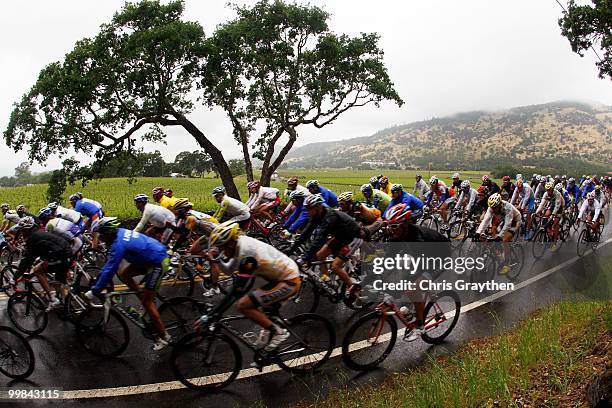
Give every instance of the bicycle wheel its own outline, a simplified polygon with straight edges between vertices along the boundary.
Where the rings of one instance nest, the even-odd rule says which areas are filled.
[[[195,284],[194,277],[191,271],[187,268],[182,268],[181,273],[181,279],[173,275],[167,275],[163,278],[160,289],[163,295],[182,296],[189,297],[193,295]]]
[[[293,316],[304,313],[314,313],[318,307],[320,300],[320,294],[318,288],[311,279],[307,278],[302,280],[299,292],[293,297],[284,302],[282,308],[284,316]]]
[[[584,256],[587,251],[591,248],[589,236],[588,232],[585,227],[580,233],[577,242],[577,253],[579,257],[580,257]]]
[[[33,350],[25,338],[12,328],[4,326],[0,326],[0,372],[9,377],[15,379],[24,379],[30,376],[34,369],[35,365],[35,358]]]
[[[193,324],[204,312],[195,300],[188,297],[175,297],[163,301],[158,310],[161,319],[168,333],[175,339],[179,339],[185,335],[193,331]]]
[[[532,253],[535,259],[540,259],[545,253],[547,248],[548,236],[545,228],[540,228],[535,234],[532,239]]]
[[[322,316],[315,314],[308,313],[295,316],[289,319],[285,320],[286,326],[290,333],[290,337],[282,343],[275,351],[277,364],[283,369],[289,372],[297,374],[303,374],[311,372],[322,366],[330,357],[335,345],[335,331],[331,322]]]
[[[126,349],[129,343],[129,329],[123,317],[114,309],[110,309],[107,321],[104,323],[104,308],[90,308],[81,314],[75,324],[78,338],[80,342],[88,352],[98,356],[109,357],[118,356]]]
[[[242,364],[242,357],[239,349],[234,340],[221,333],[215,334],[207,333],[203,335],[199,333],[192,333],[182,339],[174,348],[171,355],[171,364],[174,374],[178,380],[188,388],[203,391],[217,391],[229,385],[239,374]]]
[[[284,230],[283,225],[279,224],[277,225],[276,225],[269,231],[268,236],[268,240],[272,246],[276,247],[283,242],[285,242],[285,238],[284,240],[281,235],[283,231]]]
[[[463,240],[467,234],[467,229],[465,225],[465,223],[460,220],[453,222],[450,226],[448,233],[448,235],[449,239],[459,241]]]
[[[419,221],[419,225],[433,230],[438,230],[438,223],[435,217],[434,217],[430,215],[425,217],[424,217]]]
[[[34,293],[22,292],[15,292],[9,299],[7,306],[7,312],[12,323],[22,332],[31,335],[36,335],[41,333],[46,327],[48,323],[48,316],[45,303]]]
[[[509,281],[515,281],[521,273],[524,266],[525,260],[524,250],[522,244],[511,244],[510,261],[509,265],[510,269],[506,275]]]
[[[398,326],[393,316],[384,315],[378,311],[374,311],[365,315],[358,320],[349,328],[344,337],[342,344],[342,360],[349,368],[360,371],[364,371],[374,369],[385,360],[392,350],[397,339],[397,334]]]
[[[457,293],[453,291],[443,291],[433,296],[426,306],[424,312],[424,324],[425,332],[421,338],[426,342],[432,344],[439,344],[449,335],[457,323],[460,313],[461,304],[460,299]]]

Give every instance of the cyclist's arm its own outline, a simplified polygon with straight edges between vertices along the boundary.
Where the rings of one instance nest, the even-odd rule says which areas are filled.
[[[150,207],[149,205],[146,205],[141,218],[139,222],[135,228],[134,229],[135,232],[139,232],[143,231],[143,230],[147,224],[151,216],[151,212]]]
[[[594,215],[592,219],[592,222],[597,222],[599,215],[600,217],[601,211],[601,206],[599,203],[595,202],[594,205]]]
[[[295,206],[292,212],[283,225],[284,228],[286,229],[290,228],[293,223],[298,219],[298,217],[301,213],[301,208],[299,209]]]
[[[229,200],[223,200],[219,205],[219,206],[213,215],[214,219],[221,220],[229,206]]]
[[[308,222],[310,218],[308,212],[304,207],[297,218],[288,229],[289,232],[294,233],[301,228],[305,226]]]
[[[564,200],[563,196],[559,193],[557,198],[555,200],[555,204],[552,212],[553,214],[557,214],[560,209],[562,204],[564,201]]]
[[[107,284],[113,277],[115,275],[124,256],[124,251],[122,245],[115,244],[112,247],[108,258],[97,279],[95,284],[92,288],[92,292],[97,295]]]
[[[439,203],[437,207],[438,208],[440,208],[450,196],[448,187],[447,189],[446,187],[443,192],[440,194]]]
[[[507,230],[508,231],[511,227],[514,216],[513,211],[507,211],[507,212],[504,217],[503,227],[500,230],[497,235],[499,237],[503,237],[503,236]]]
[[[475,203],[477,195],[472,191],[470,191],[470,194],[468,204],[466,207],[466,211],[470,212]]]
[[[492,218],[492,212],[491,208],[488,208],[485,214],[485,216],[479,226],[476,232],[479,234],[481,234],[490,226]]]

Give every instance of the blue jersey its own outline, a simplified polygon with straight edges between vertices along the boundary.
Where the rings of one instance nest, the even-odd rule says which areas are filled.
[[[595,187],[593,183],[589,183],[591,184],[584,185],[583,190],[583,197],[587,197],[585,196],[590,192],[595,190]]]
[[[582,196],[582,194],[580,188],[579,189],[578,185],[574,184],[574,186],[569,186],[567,190],[568,194],[569,194],[574,197],[574,202],[577,203],[579,202]]]
[[[439,185],[437,191],[433,191],[435,190],[433,189],[430,190],[426,197],[426,202],[425,204],[429,206],[435,194],[439,196],[438,201],[439,203],[437,208],[439,208],[450,196],[450,192],[449,188],[443,185]],[[497,188],[499,192],[499,187],[497,187]]]
[[[392,198],[388,206],[383,214],[383,219],[386,215],[386,214],[390,208],[398,204],[404,203],[413,211],[422,209],[424,207],[424,203],[418,198],[411,194],[402,191],[402,194],[396,198]]]
[[[74,209],[78,212],[87,217],[90,218],[97,215],[97,216],[102,217],[103,215],[102,206],[96,201],[85,198],[78,200],[75,204]]]
[[[321,186],[318,186],[319,190],[318,193],[324,198],[325,202],[329,207],[333,208],[337,208],[338,206],[338,202],[336,194],[332,191],[331,190]]]
[[[163,260],[168,256],[166,247],[155,239],[131,230],[119,228],[115,239],[111,245],[111,250],[108,259],[101,272],[92,291],[96,293],[103,289],[116,273],[122,260],[125,260],[131,264],[147,266],[153,266],[160,265]]]
[[[284,228],[288,230],[291,233],[295,233],[299,229],[305,226],[308,222],[310,218],[308,212],[302,201],[302,203],[295,207],[293,212],[288,218],[284,224]]]

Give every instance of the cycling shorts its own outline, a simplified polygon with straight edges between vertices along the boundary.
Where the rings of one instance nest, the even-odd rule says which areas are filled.
[[[334,256],[339,258],[346,262],[361,246],[364,240],[360,238],[353,238],[349,243],[342,242],[335,238],[331,238],[326,244],[331,250]]]
[[[265,203],[262,203],[259,207],[261,210],[268,211],[277,207],[280,205],[281,200],[280,196],[277,196],[275,200],[269,201]]]
[[[276,303],[281,302],[295,295],[299,290],[301,285],[301,281],[300,277],[295,277],[297,278],[283,281],[272,281],[257,289],[251,291],[248,295],[249,298],[256,307],[266,307]]]
[[[143,281],[145,289],[157,292],[161,284],[162,279],[169,269],[169,258],[165,257],[160,264],[153,266],[146,267],[145,277]]]
[[[66,281],[67,273],[70,268],[72,264],[71,260],[67,257],[58,259],[48,260],[44,262],[44,267],[46,271],[50,274],[54,275],[55,280],[63,284],[67,283]]]
[[[535,199],[536,198],[532,197],[528,200],[527,205],[527,209],[529,214],[533,214],[534,213],[536,209],[535,203]]]

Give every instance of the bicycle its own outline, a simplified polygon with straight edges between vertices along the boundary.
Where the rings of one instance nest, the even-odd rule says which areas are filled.
[[[540,259],[549,248],[557,243],[564,236],[564,232],[561,230],[564,223],[560,220],[558,224],[558,237],[554,239],[554,219],[561,217],[557,215],[553,215],[551,216],[540,220],[540,223],[531,240],[532,244],[532,253],[535,259]]]
[[[419,225],[430,229],[438,231],[440,225],[444,225],[444,222],[440,214],[437,209],[428,207],[423,207],[423,215],[418,222]]]
[[[284,241],[282,234],[284,230],[281,217],[277,215],[274,221],[270,222],[268,219],[262,218],[256,214],[252,214],[245,229],[247,235],[265,241],[275,247],[280,242]]]
[[[414,312],[403,314],[391,296],[385,294],[381,303],[377,305],[375,309],[358,319],[347,331],[342,343],[342,360],[349,368],[360,371],[367,371],[375,368],[383,362],[391,352],[397,340],[398,321],[405,326],[404,338],[405,340],[416,327],[416,320],[412,320]],[[424,311],[424,332],[421,338],[426,342],[432,344],[439,344],[451,333],[459,318],[461,305],[459,297],[454,291],[445,291],[435,294],[427,294],[428,299]],[[449,306],[443,308],[444,304]]]
[[[33,351],[27,340],[12,328],[5,326],[0,326],[0,372],[13,379],[21,380],[30,376],[35,368],[35,356]]]
[[[305,374],[310,373],[322,366],[330,357],[335,345],[335,331],[332,324],[324,317],[311,313],[301,314],[288,319],[280,316],[278,306],[266,310],[267,315],[278,325],[288,331],[291,336],[274,350],[268,351],[258,346],[256,332],[236,329],[232,324],[248,321],[245,316],[233,316],[223,317],[219,315],[211,315],[201,331],[186,336],[177,343],[172,351],[170,363],[174,374],[181,383],[191,389],[210,392],[217,391],[227,386],[236,379],[242,367],[242,354],[239,344],[254,354],[254,365],[261,371],[265,366],[276,364],[286,371],[296,374]]]
[[[483,258],[484,262],[484,268],[480,270],[474,270],[471,276],[471,282],[484,282],[492,280],[497,275],[503,275],[510,281],[515,281],[521,273],[525,262],[523,245],[516,240],[511,242],[503,243],[496,237],[486,235],[481,238],[480,245],[475,245],[471,248],[472,253],[467,255],[476,258]],[[504,250],[504,245],[508,245],[508,255],[507,260]],[[502,274],[502,270],[505,265],[509,268],[507,272]]]
[[[600,241],[601,235],[603,228],[603,224],[600,220],[597,228],[593,232],[593,222],[586,222],[584,227],[581,231],[578,237],[577,242],[577,253],[579,257],[583,257],[590,248],[595,251]]]

